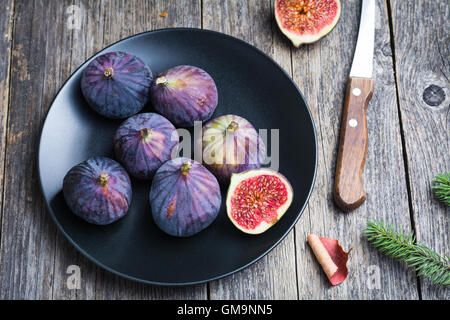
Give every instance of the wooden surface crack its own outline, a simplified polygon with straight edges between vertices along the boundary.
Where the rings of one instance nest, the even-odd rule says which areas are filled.
[[[415,235],[417,232],[415,226],[411,194],[411,187],[409,179],[408,170],[409,172],[407,153],[402,120],[402,112],[400,106],[400,100],[399,96],[398,83],[396,63],[396,59],[394,34],[394,27],[391,8],[391,0],[387,0],[386,6],[389,22],[389,26],[390,42],[392,54],[392,60],[394,77],[396,93],[396,97],[400,128],[401,144],[404,166],[405,169],[406,185],[408,201],[408,205],[410,216],[411,226],[411,230]],[[421,292],[420,281],[416,274],[417,287],[419,299],[422,300],[422,296]]]
[[[3,237],[3,211],[5,200],[5,195],[4,191],[5,181],[6,162],[5,161],[7,149],[7,139],[9,120],[8,116],[9,112],[11,97],[11,74],[12,66],[11,62],[12,58],[12,50],[14,38],[15,11],[14,0],[11,0],[3,4],[7,8],[2,8],[0,15],[0,44],[0,108],[1,112],[0,117],[0,195],[0,239]],[[0,267],[2,263],[2,257],[0,254]],[[0,252],[2,244],[0,240]]]

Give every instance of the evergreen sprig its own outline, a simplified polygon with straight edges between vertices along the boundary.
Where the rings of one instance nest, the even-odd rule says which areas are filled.
[[[432,189],[436,198],[443,203],[448,206],[450,206],[450,172],[446,172],[448,173],[442,173],[437,175],[433,181]]]
[[[418,275],[431,279],[431,283],[445,286],[450,284],[450,257],[447,255],[442,256],[422,244],[415,243],[415,238],[412,232],[406,237],[401,230],[397,232],[395,226],[377,221],[369,221],[364,232],[369,242],[379,249],[381,253],[400,260],[406,262],[407,266],[414,269]]]

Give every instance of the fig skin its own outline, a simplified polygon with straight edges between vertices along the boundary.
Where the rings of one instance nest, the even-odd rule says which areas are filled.
[[[147,103],[151,84],[153,79],[152,73],[148,66],[139,58],[131,54],[123,52],[111,52],[97,57],[91,61],[82,74],[81,83],[82,92],[90,107],[98,113],[106,117],[114,119],[121,119],[129,117],[141,111]]]
[[[266,146],[256,130],[250,122],[244,118],[236,115],[224,115],[211,120],[204,125],[202,129],[202,139],[203,161],[205,165],[218,179],[222,183],[227,183],[233,173],[240,173],[248,170],[260,168],[266,154]]]
[[[172,68],[158,75],[152,85],[150,90],[152,103],[155,109],[173,123],[176,127],[192,127],[195,121],[204,121],[209,119],[212,115],[217,106],[218,100],[218,94],[216,84],[210,75],[206,71],[193,66],[181,65]]]
[[[116,157],[133,177],[140,179],[151,179],[158,168],[165,162],[171,158],[171,152],[174,147],[178,145],[179,139],[178,133],[172,123],[161,115],[154,113],[142,113],[131,117],[122,123],[116,131],[114,139],[114,148]]]
[[[131,181],[125,169],[117,162],[106,157],[92,157],[73,167],[65,176],[63,182],[63,193],[67,204],[73,213],[90,223],[101,225],[109,224],[123,217],[128,211],[132,198]]]
[[[221,194],[219,185],[216,178],[201,164],[188,158],[180,157],[166,162],[158,169],[153,180],[149,196],[153,218],[159,228],[170,235],[180,237],[189,237],[201,231],[210,225],[217,217],[221,204]]]

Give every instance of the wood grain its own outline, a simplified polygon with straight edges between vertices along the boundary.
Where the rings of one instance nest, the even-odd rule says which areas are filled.
[[[61,20],[62,32],[66,35],[63,41],[60,45],[63,51],[69,54],[63,57],[63,65],[67,67],[59,83],[60,87],[66,79],[88,58],[103,48],[104,1],[70,1],[57,6],[62,13]],[[57,300],[68,299],[94,299],[96,291],[96,276],[98,269],[93,263],[89,261],[76,250],[65,238],[59,231],[57,231],[55,244],[56,248],[54,266],[55,264],[54,275],[53,295],[52,298]],[[71,265],[80,267],[81,282],[79,289],[69,289],[67,285],[68,269]],[[80,20],[79,28],[71,23],[78,12]]]
[[[259,1],[255,0],[243,2],[230,1],[204,0],[203,5],[203,28],[222,32],[244,40],[254,45],[275,59],[287,72],[291,74],[290,47],[288,42],[278,34],[274,32],[276,27],[273,17],[272,1]],[[288,236],[272,251],[266,256],[250,267],[229,277],[210,283],[210,299],[297,299],[297,290],[296,286],[294,232],[290,232]]]
[[[399,117],[397,110],[396,93],[390,44],[388,16],[384,0],[377,1],[377,11],[374,60],[375,91],[367,110],[368,140],[368,150],[364,175],[365,186],[368,196],[364,204],[351,213],[344,213],[335,206],[333,199],[333,190],[335,167],[341,117],[344,101],[345,89],[356,43],[361,7],[361,1],[341,1],[343,6],[340,21],[332,32],[315,44],[304,46],[293,50],[293,59],[294,78],[308,101],[315,121],[318,136],[319,156],[316,184],[307,209],[296,226],[297,270],[299,298],[304,299],[418,299],[418,294],[414,272],[407,271],[403,265],[385,257],[367,243],[361,232],[369,219],[384,219],[398,224],[405,230],[411,230],[405,172],[403,164]],[[344,250],[353,248],[348,261],[349,277],[341,284],[332,288],[306,241],[306,236],[310,233],[339,240]]]
[[[12,0],[0,0],[0,222],[1,220],[1,209],[3,205],[3,193],[4,169],[4,161],[6,153],[7,113],[8,115],[9,99],[10,76],[11,54],[12,35],[14,4]]]
[[[372,97],[374,88],[374,80],[361,78],[350,77],[348,80],[342,117],[335,179],[334,196],[335,203],[344,211],[350,211],[355,209],[361,205],[366,199],[366,194],[363,183],[363,172],[366,159],[368,143],[367,120],[367,107],[369,102]],[[359,90],[355,96],[354,90]]]
[[[395,52],[395,58],[400,108],[405,140],[411,202],[417,240],[442,254],[450,254],[450,209],[444,206],[434,199],[431,189],[431,182],[437,173],[450,171],[450,88],[449,84],[450,68],[449,63],[450,59],[450,11],[449,2],[428,0],[424,1],[398,1],[391,1]],[[429,280],[421,280],[421,290],[423,299],[450,299],[450,291],[446,288],[430,285]]]
[[[14,37],[12,47],[10,103],[12,107],[8,109],[8,129],[6,143],[7,152],[5,158],[4,198],[1,236],[0,295],[1,299],[50,299],[52,295],[55,227],[45,209],[40,193],[36,165],[36,154],[41,124],[47,107],[45,97],[46,87],[52,79],[45,79],[45,69],[50,66],[46,50],[50,27],[54,29],[56,17],[50,17],[51,7],[42,2],[18,1],[14,3],[15,16],[13,33]]]

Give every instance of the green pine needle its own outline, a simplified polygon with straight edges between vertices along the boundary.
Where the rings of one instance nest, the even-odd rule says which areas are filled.
[[[434,193],[436,198],[443,203],[448,206],[450,206],[450,172],[446,172],[448,173],[444,173],[438,174],[432,182],[433,184],[432,189]]]
[[[364,232],[369,241],[384,254],[402,261],[406,262],[407,266],[414,269],[418,275],[431,279],[431,283],[445,286],[450,284],[450,257],[447,255],[441,256],[427,247],[423,245],[415,243],[415,238],[412,233],[406,236],[400,231],[396,231],[394,226],[376,221],[369,221]]]

